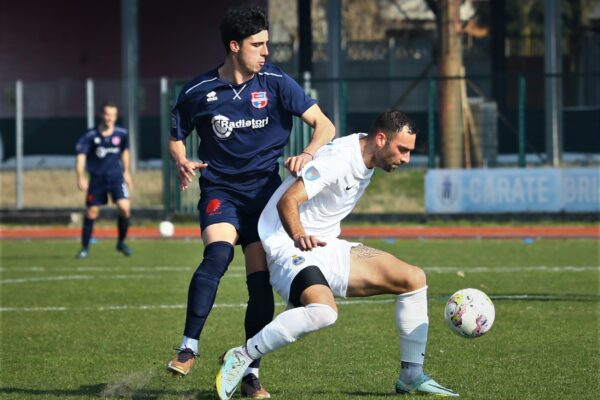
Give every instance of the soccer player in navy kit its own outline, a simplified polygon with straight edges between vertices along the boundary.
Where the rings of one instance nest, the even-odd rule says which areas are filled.
[[[86,210],[82,232],[82,248],[77,254],[77,258],[86,258],[89,254],[89,244],[95,220],[99,217],[99,206],[107,203],[109,193],[118,210],[118,240],[116,249],[128,257],[132,254],[131,250],[124,241],[126,237],[130,218],[130,209],[129,190],[132,186],[132,181],[129,169],[128,130],[115,125],[118,115],[118,107],[113,103],[105,103],[102,107],[102,120],[99,126],[88,130],[79,140],[76,146],[77,155],[75,168],[78,188],[82,191],[87,191],[86,202]],[[86,169],[90,176],[89,184],[85,173]]]
[[[221,22],[221,36],[227,55],[222,65],[188,82],[182,90],[174,108],[170,143],[170,152],[178,170],[181,187],[184,191],[192,181],[196,169],[201,171],[200,183],[201,197],[198,205],[204,250],[204,258],[190,281],[184,337],[177,354],[168,364],[167,369],[179,375],[186,375],[195,361],[198,351],[198,340],[207,317],[213,305],[219,282],[233,257],[235,244],[240,244],[244,253],[249,297],[245,321],[246,336],[251,337],[273,319],[274,303],[265,256],[257,230],[257,222],[263,208],[280,183],[278,159],[288,141],[292,126],[292,116],[299,116],[314,129],[312,140],[301,154],[287,159],[283,165],[294,175],[305,164],[311,161],[315,152],[335,136],[334,126],[311,98],[306,95],[297,83],[277,67],[265,62],[268,55],[268,21],[264,11],[256,6],[229,9]],[[269,398],[269,394],[260,384],[258,377],[258,362],[254,362],[247,370],[242,381],[242,394],[255,398]],[[201,138],[198,155],[202,163],[187,160],[184,140],[194,129]]]

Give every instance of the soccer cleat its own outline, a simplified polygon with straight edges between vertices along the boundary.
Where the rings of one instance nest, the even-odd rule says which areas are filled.
[[[256,399],[267,399],[271,397],[269,392],[267,392],[261,384],[257,376],[251,373],[242,378],[241,386],[240,387],[242,396],[251,398]]]
[[[178,352],[175,356],[167,365],[166,369],[174,375],[184,377],[188,374],[195,362],[197,355],[194,351],[188,348],[182,349],[177,348]]]
[[[133,252],[132,251],[124,242],[119,242],[116,247],[116,250],[123,253],[126,256],[131,256]]]
[[[395,387],[396,393],[404,395],[409,394],[426,394],[444,397],[459,397],[459,394],[450,389],[443,387],[427,375],[423,373],[416,381],[410,384],[405,383],[399,379],[397,381]]]
[[[222,400],[227,400],[231,398],[235,391],[239,382],[242,378],[245,371],[253,361],[246,353],[241,346],[228,350],[222,357],[222,365],[216,377],[216,388],[218,396]]]
[[[85,248],[81,248],[77,254],[76,253],[76,258],[79,259],[83,259],[88,257],[89,255],[89,250]]]

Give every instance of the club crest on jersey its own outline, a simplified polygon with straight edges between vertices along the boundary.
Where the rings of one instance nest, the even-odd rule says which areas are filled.
[[[293,256],[292,257],[292,263],[295,267],[296,266],[300,265],[305,262],[305,258],[302,256],[295,255]]]
[[[252,106],[258,109],[260,109],[266,107],[268,103],[268,100],[266,91],[260,91],[258,92],[252,92],[251,95],[251,102]]]
[[[320,178],[320,174],[318,170],[317,170],[315,166],[312,166],[306,170],[303,175],[304,179],[308,180],[309,181],[314,181]]]
[[[118,146],[121,142],[121,138],[118,136],[113,136],[111,139],[111,141],[114,146]]]

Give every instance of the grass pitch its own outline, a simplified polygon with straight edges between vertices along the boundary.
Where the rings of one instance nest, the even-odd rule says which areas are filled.
[[[104,398],[149,399],[214,399],[213,380],[218,367],[217,358],[223,351],[243,341],[244,304],[247,297],[240,249],[221,284],[214,309],[209,318],[201,340],[201,358],[187,378],[175,379],[163,372],[183,329],[188,281],[202,255],[202,245],[197,241],[131,241],[135,254],[129,259],[114,251],[114,243],[105,240],[92,246],[90,259],[74,260],[78,245],[76,241],[1,241],[0,311],[1,343],[0,399],[85,399]],[[458,391],[464,399],[596,399],[599,393],[600,349],[599,342],[600,270],[598,241],[588,240],[539,240],[529,245],[517,240],[482,240],[459,241],[420,240],[416,241],[366,241],[428,271],[430,331],[425,368],[437,381]],[[394,396],[393,387],[399,371],[398,338],[394,323],[393,295],[340,302],[338,322],[331,328],[316,333],[264,358],[261,379],[275,399],[377,399]],[[478,287],[492,296],[496,307],[496,322],[490,333],[476,340],[462,339],[449,332],[441,315],[446,298],[459,288]]]

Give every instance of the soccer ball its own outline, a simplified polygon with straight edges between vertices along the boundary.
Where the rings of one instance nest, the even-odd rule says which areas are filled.
[[[173,236],[174,232],[174,224],[169,221],[162,221],[159,225],[159,232],[162,237],[169,237]]]
[[[494,322],[495,316],[495,309],[493,304],[489,297],[481,291],[476,289],[468,288],[457,291],[449,299],[445,307],[444,314],[445,319],[450,329],[459,336],[467,338],[475,338],[481,336],[490,330]]]

